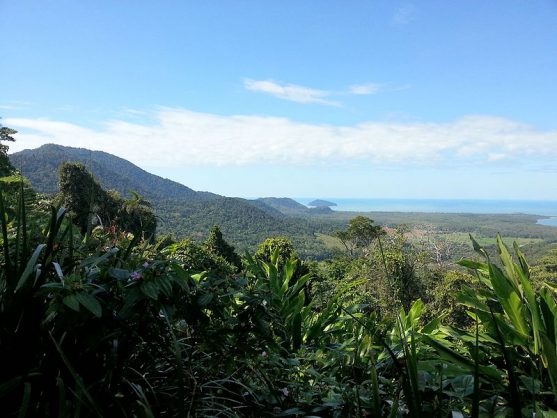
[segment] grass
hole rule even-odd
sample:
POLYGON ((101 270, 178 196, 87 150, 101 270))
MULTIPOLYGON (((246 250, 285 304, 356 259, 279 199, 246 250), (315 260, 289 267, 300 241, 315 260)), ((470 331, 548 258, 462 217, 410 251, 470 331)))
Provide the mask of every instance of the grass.
POLYGON ((317 239, 323 243, 326 247, 326 248, 335 251, 333 250, 338 250, 342 251, 346 249, 344 247, 338 238, 333 237, 333 236, 320 233, 316 233, 315 235, 317 239))
MULTIPOLYGON (((451 232, 447 233, 438 234, 445 239, 451 242, 462 244, 469 245, 470 238, 468 233, 462 232, 451 232)), ((504 239, 509 242, 516 242, 520 246, 529 245, 543 242, 544 240, 541 238, 533 238, 517 236, 505 236, 504 239)), ((495 239, 491 236, 489 237, 479 236, 475 238, 478 243, 482 246, 490 246, 495 244, 495 239)))

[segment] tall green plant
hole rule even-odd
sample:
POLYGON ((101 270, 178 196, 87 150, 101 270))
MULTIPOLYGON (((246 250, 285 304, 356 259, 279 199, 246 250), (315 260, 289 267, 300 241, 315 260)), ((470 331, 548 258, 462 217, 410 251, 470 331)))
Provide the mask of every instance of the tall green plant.
POLYGON ((473 270, 481 286, 480 289, 465 288, 457 299, 477 315, 484 333, 483 346, 492 346, 491 357, 497 366, 506 371, 508 402, 514 416, 520 416, 526 403, 534 412, 538 405, 548 404, 542 389, 533 389, 532 382, 539 382, 542 386, 547 385, 557 398, 557 335, 556 331, 557 317, 557 307, 553 291, 549 286, 545 286, 538 292, 534 291, 530 278, 530 270, 525 258, 516 243, 513 245, 514 257, 499 235, 497 239, 498 263, 494 262, 485 250, 472 238, 474 249, 485 259, 484 263, 466 260, 458 264, 473 270), (501 353, 500 358, 494 353, 501 353))
POLYGON ((294 281, 298 260, 291 258, 282 261, 278 247, 271 254, 269 262, 247 256, 247 267, 255 279, 255 288, 267 297, 274 312, 278 315, 277 320, 283 325, 280 330, 284 348, 295 350, 299 349, 303 341, 303 325, 310 311, 310 307, 306 305, 306 299, 303 287, 311 280, 311 275, 307 274, 300 277, 294 281))

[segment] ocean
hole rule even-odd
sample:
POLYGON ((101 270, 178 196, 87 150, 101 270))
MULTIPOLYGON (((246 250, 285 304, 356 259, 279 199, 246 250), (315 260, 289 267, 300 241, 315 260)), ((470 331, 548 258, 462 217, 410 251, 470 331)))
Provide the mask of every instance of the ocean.
MULTIPOLYGON (((371 212, 375 211, 386 212, 418 212, 441 213, 471 213, 494 214, 505 214, 520 213, 547 216, 551 218, 540 219, 538 223, 557 227, 557 201, 547 200, 465 200, 439 199, 370 199, 348 198, 318 198, 338 204, 330 208, 337 211, 371 212)), ((316 198, 294 198, 300 203, 306 205, 316 198)))

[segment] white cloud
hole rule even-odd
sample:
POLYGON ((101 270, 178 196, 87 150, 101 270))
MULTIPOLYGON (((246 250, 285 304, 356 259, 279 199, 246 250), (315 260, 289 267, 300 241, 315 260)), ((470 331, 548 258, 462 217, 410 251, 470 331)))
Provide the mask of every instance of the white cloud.
POLYGON ((488 161, 499 161, 503 160, 507 158, 507 155, 503 153, 492 153, 488 154, 488 161))
POLYGON ((340 104, 327 98, 332 94, 328 91, 315 89, 298 85, 290 84, 282 84, 282 85, 270 80, 259 80, 245 79, 244 84, 245 88, 252 91, 268 94, 281 99, 302 103, 313 103, 337 106, 340 104))
POLYGON ((366 84, 353 85, 349 87, 349 89, 350 93, 356 95, 369 95, 376 94, 379 90, 381 85, 373 83, 368 83, 366 84))
POLYGON ((392 19, 392 23, 397 26, 404 26, 410 23, 415 19, 416 11, 414 4, 407 4, 398 8, 395 12, 392 19))
POLYGON ((495 164, 504 157, 504 164, 525 162, 536 165, 546 164, 549 159, 557 157, 557 131, 541 131, 511 120, 487 116, 468 116, 449 123, 404 123, 371 121, 351 126, 322 125, 298 123, 285 118, 240 115, 224 116, 173 108, 160 108, 147 118, 153 122, 140 124, 119 120, 107 121, 102 129, 94 130, 65 122, 42 119, 21 119, 11 118, 3 120, 4 125, 20 130, 15 144, 11 144, 11 152, 27 148, 34 148, 46 143, 53 143, 105 151, 127 159, 143 167, 160 167, 175 168, 191 166, 257 165, 261 164, 290 165, 351 164, 357 162, 382 167, 495 164))
MULTIPOLYGON (((350 86, 342 91, 321 90, 299 85, 291 84, 280 84, 271 80, 262 80, 244 79, 244 86, 247 90, 273 96, 280 99, 306 104, 321 104, 335 106, 342 106, 341 102, 332 99, 335 98, 357 95, 372 95, 377 93, 383 89, 381 85, 376 83, 371 83, 355 84, 350 86)), ((390 91, 396 91, 408 88, 406 85, 402 87, 391 88, 390 91)))

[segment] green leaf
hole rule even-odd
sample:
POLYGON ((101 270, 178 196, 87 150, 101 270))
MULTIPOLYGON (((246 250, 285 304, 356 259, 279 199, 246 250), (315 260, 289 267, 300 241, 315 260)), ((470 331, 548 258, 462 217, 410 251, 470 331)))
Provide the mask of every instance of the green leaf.
POLYGON ((64 284, 63 284, 59 282, 50 282, 52 283, 47 283, 42 285, 41 288, 46 288, 59 289, 63 289, 65 288, 64 284))
POLYGON ((557 341, 557 305, 554 300, 553 296, 547 288, 542 288, 540 291, 540 309, 543 316, 543 320, 545 325, 545 332, 548 337, 551 341, 557 341))
POLYGON ((489 263, 489 269, 491 282, 495 293, 505 312, 512 322, 515 328, 521 333, 525 335, 530 334, 524 316, 524 309, 521 298, 515 290, 510 281, 496 265, 489 263))
POLYGON ((461 398, 468 396, 472 394, 474 390, 474 376, 470 375, 461 375, 452 379, 451 382, 454 394, 458 397, 461 398))
POLYGON ((526 300, 526 305, 530 314, 530 316, 534 341, 534 348, 533 350, 534 354, 538 354, 540 342, 540 333, 544 328, 542 319, 535 293, 529 280, 529 273, 525 274, 523 270, 518 269, 517 265, 517 272, 522 288, 522 292, 526 300))
POLYGON ((429 322, 421 329, 421 333, 426 334, 430 334, 438 330, 442 320, 444 319, 446 315, 443 315, 436 318, 435 318, 429 322))
POLYGON ((75 311, 79 311, 80 309, 80 305, 79 300, 74 293, 63 298, 63 303, 75 311))
POLYGON ((487 266, 486 264, 471 260, 460 260, 455 263, 459 265, 468 268, 472 270, 478 270, 487 271, 487 266))
MULTIPOLYGON (((209 274, 205 271, 200 273, 191 275, 191 278, 197 283, 199 283, 206 279, 208 275, 209 274)), ((175 268, 175 271, 179 271, 179 270, 175 268)), ((180 268, 183 272, 183 268, 180 267, 180 268)))
POLYGON ((488 258, 488 256, 484 249, 481 247, 473 237, 470 233, 469 236, 472 242, 473 248, 479 254, 488 258))
POLYGON ((408 329, 416 325, 423 311, 425 305, 421 299, 417 299, 412 305, 408 313, 406 320, 406 325, 408 329))
POLYGON ((204 307, 210 304, 213 299, 213 294, 211 293, 204 293, 198 298, 198 302, 199 306, 204 307))
POLYGON ((157 282, 159 285, 162 292, 165 296, 171 296, 172 292, 172 284, 169 278, 167 277, 160 277, 157 282))
POLYGON ((548 339, 546 335, 541 334, 541 339, 543 354, 545 358, 545 361, 549 375, 551 384, 552 386, 553 392, 557 397, 557 356, 556 347, 554 343, 548 339))
POLYGON ((519 292, 521 291, 518 280, 517 279, 513 261, 508 249, 502 240, 500 235, 497 233, 497 246, 501 262, 506 272, 506 276, 509 280, 514 286, 516 291, 519 292))
POLYGON ((129 270, 112 267, 108 269, 108 275, 113 278, 120 280, 127 281, 130 276, 130 272, 129 270))
POLYGON ((157 286, 151 281, 145 281, 141 283, 140 288, 143 293, 148 297, 152 299, 157 299, 159 291, 158 286, 157 286))
MULTIPOLYGON (((422 337, 424 342, 437 350, 441 358, 447 358, 472 372, 475 372, 475 365, 473 361, 459 353, 437 340, 425 334, 422 337)), ((500 373, 495 369, 486 366, 482 366, 478 369, 486 379, 500 381, 501 377, 500 373)))
POLYGON ((293 350, 297 350, 301 347, 302 341, 302 318, 300 313, 296 313, 293 318, 292 323, 292 344, 293 350))
POLYGON ((29 260, 19 280, 14 292, 17 292, 26 282, 30 276, 32 272, 36 269, 37 262, 40 255, 43 250, 46 246, 46 244, 41 244, 37 246, 29 260))
POLYGON ((312 275, 308 273, 308 274, 305 275, 301 277, 297 280, 295 284, 292 288, 292 293, 294 294, 298 293, 303 286, 309 281, 312 279, 312 275))
POLYGON ((80 292, 75 295, 80 304, 97 317, 101 317, 102 313, 102 308, 100 304, 96 298, 90 294, 85 292, 80 292))
POLYGON ((60 265, 56 262, 54 262, 52 263, 55 269, 56 273, 61 281, 64 282, 64 275, 60 265))
POLYGON ((481 300, 477 297, 477 293, 472 289, 466 286, 462 288, 462 290, 457 294, 456 299, 458 302, 466 306, 477 309, 484 312, 489 312, 489 307, 481 300))

